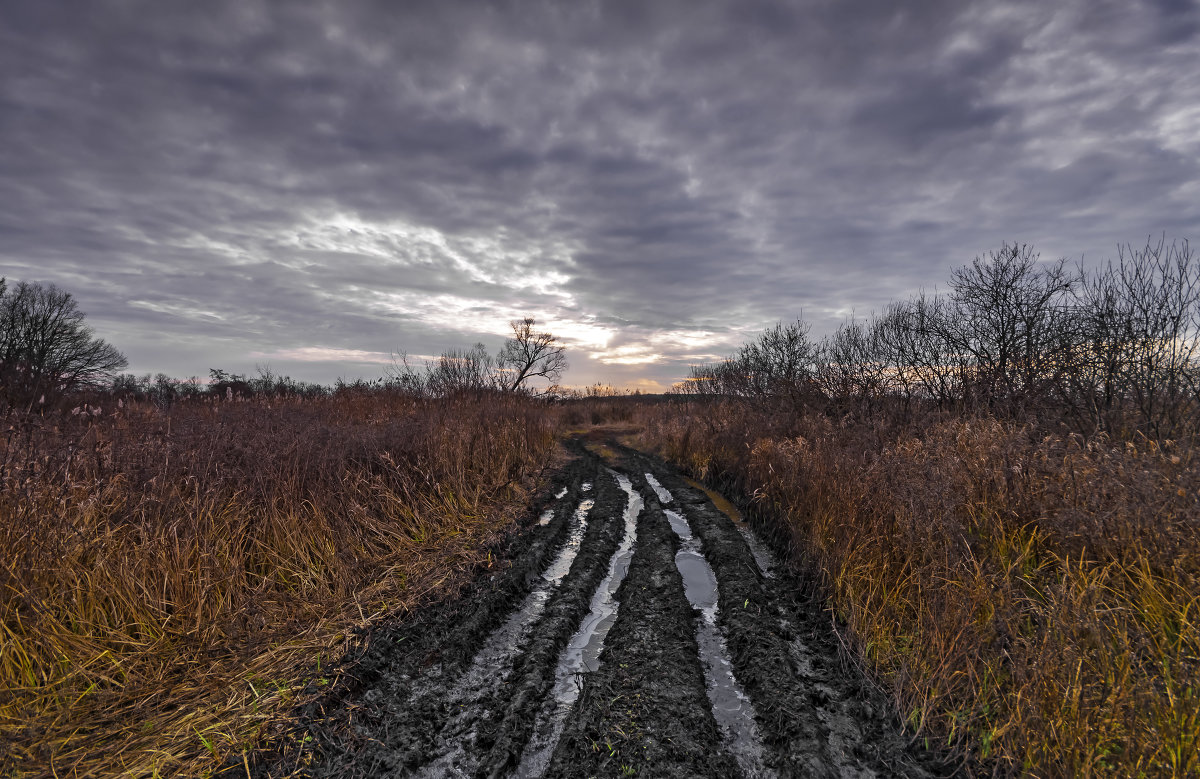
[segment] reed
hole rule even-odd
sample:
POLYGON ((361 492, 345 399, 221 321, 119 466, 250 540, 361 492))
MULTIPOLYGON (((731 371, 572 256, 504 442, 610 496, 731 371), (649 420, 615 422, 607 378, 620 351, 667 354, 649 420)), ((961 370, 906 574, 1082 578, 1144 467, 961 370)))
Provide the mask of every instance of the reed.
POLYGON ((515 396, 419 400, 388 392, 344 392, 316 399, 196 400, 169 407, 95 399, 72 411, 7 415, 0 430, 0 685, 0 776, 202 775, 249 752, 295 705, 332 684, 331 671, 355 644, 358 629, 455 592, 476 568, 490 564, 486 546, 514 520, 532 477, 553 457, 554 432, 543 407, 515 396))
POLYGON ((1193 443, 1142 439, 1119 441, 1048 432, 1033 423, 933 414, 906 425, 882 419, 839 422, 825 415, 781 416, 713 402, 642 407, 640 445, 655 449, 699 478, 751 497, 753 510, 785 534, 797 561, 815 574, 835 625, 856 657, 891 695, 914 735, 961 754, 968 769, 977 774, 1048 776, 1194 776, 1200 773, 1200 465, 1193 443))

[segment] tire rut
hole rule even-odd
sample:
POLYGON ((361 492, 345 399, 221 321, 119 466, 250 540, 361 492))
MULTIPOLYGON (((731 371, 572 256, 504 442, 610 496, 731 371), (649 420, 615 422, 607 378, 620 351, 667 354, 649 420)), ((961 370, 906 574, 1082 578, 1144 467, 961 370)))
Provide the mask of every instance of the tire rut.
POLYGON ((841 647, 825 613, 809 600, 800 598, 800 583, 779 578, 762 548, 757 555, 743 534, 750 531, 716 507, 705 491, 692 486, 676 470, 643 453, 621 449, 630 467, 652 476, 674 501, 671 505, 684 515, 698 536, 719 583, 719 623, 731 651, 736 675, 753 703, 762 734, 769 749, 768 766, 782 776, 881 777, 924 777, 953 775, 956 771, 936 755, 919 748, 904 734, 886 699, 854 668, 844 667, 841 647))
POLYGON ((910 745, 879 691, 842 662, 838 641, 822 612, 746 527, 719 509, 706 493, 657 458, 608 442, 602 459, 575 442, 576 457, 533 504, 520 530, 497 553, 501 573, 481 572, 467 594, 375 631, 367 651, 336 690, 298 712, 292 743, 308 743, 304 750, 279 751, 257 762, 255 775, 442 777, 743 776, 924 777, 954 773, 932 755, 910 745))
POLYGON ((685 596, 683 581, 674 563, 679 541, 653 497, 644 496, 647 506, 639 523, 636 554, 620 593, 621 609, 596 672, 588 675, 574 715, 568 724, 546 776, 559 777, 618 776, 628 772, 655 777, 727 777, 739 774, 732 759, 715 747, 722 742, 708 697, 696 639, 694 613, 685 596))

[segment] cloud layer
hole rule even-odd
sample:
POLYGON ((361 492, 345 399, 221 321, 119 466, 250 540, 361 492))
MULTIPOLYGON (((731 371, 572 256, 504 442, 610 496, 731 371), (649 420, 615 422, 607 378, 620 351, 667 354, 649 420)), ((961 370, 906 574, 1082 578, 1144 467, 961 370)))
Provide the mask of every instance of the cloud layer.
POLYGON ((215 367, 248 371, 257 362, 310 381, 378 374, 393 350, 425 355, 482 341, 495 350, 513 318, 532 313, 570 346, 571 384, 668 385, 694 363, 727 352, 763 325, 804 314, 820 332, 946 278, 950 268, 1009 239, 1033 243, 1048 257, 1107 259, 1119 242, 1198 236, 1200 204, 1200 11, 1190 2, 727 2, 261 3, 242 1, 164 6, 149 2, 35 3, 7 9, 0 49, 0 275, 56 283, 75 293, 99 332, 129 355, 134 370, 190 375, 215 367))

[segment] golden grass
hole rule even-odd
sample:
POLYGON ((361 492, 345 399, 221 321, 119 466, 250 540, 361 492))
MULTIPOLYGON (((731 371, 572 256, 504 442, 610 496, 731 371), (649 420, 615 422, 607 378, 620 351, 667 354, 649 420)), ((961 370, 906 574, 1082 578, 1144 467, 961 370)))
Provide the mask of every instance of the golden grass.
POLYGON ((697 476, 753 496, 757 510, 785 524, 798 555, 820 573, 835 619, 859 656, 888 689, 916 735, 964 753, 978 773, 1038 776, 1194 776, 1200 773, 1200 469, 1195 448, 1175 442, 1085 440, 986 419, 931 418, 918 428, 862 423, 837 424, 822 416, 782 420, 715 404, 644 407, 642 446, 656 449, 697 476))
POLYGON ((292 706, 332 684, 329 671, 353 644, 353 630, 456 590, 474 566, 488 563, 484 549, 522 503, 528 478, 549 461, 555 440, 544 410, 523 399, 417 401, 398 396, 344 393, 328 399, 181 403, 165 413, 149 405, 107 406, 101 415, 7 416, 0 439, 0 774, 25 777, 201 775, 232 759, 236 764, 292 706))

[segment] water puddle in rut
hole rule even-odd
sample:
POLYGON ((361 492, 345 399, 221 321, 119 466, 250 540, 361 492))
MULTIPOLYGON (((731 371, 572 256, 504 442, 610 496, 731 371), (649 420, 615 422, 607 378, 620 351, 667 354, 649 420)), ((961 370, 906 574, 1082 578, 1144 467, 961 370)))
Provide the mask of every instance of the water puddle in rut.
POLYGON ((686 519, 678 512, 667 510, 665 514, 672 528, 682 542, 674 562, 683 579, 687 600, 702 614, 696 629, 696 638, 705 673, 707 690, 714 716, 723 736, 724 746, 733 756, 746 776, 763 776, 766 772, 762 759, 763 750, 761 738, 758 732, 751 703, 734 676, 727 646, 716 623, 718 609, 716 576, 702 553, 699 540, 692 533, 686 519))
POLYGON ((663 487, 651 473, 645 473, 644 476, 648 483, 656 494, 660 502, 665 505, 673 502, 673 497, 670 492, 663 487))
MULTIPOLYGON (((554 507, 552 506, 544 510, 545 511, 541 514, 537 523, 540 526, 545 526, 553 519, 554 513, 554 507)), ((564 486, 555 496, 556 501, 560 499, 567 493, 568 489, 564 486)))
POLYGON ((532 736, 525 748, 515 777, 539 777, 543 775, 564 728, 567 715, 580 694, 582 681, 579 677, 582 672, 597 670, 605 639, 618 614, 619 604, 615 596, 628 571, 632 557, 638 517, 643 507, 643 501, 626 476, 614 473, 621 489, 626 492, 628 499, 624 514, 624 537, 610 561, 607 573, 592 597, 590 611, 560 656, 556 670, 553 692, 539 712, 532 736))
POLYGON ((522 602, 515 612, 489 636, 469 667, 446 696, 458 713, 447 722, 438 738, 444 753, 416 773, 423 777, 470 776, 475 769, 466 747, 474 738, 481 703, 492 689, 503 681, 511 671, 518 649, 545 608, 553 592, 568 572, 579 550, 586 529, 588 513, 594 505, 594 499, 585 499, 577 507, 572 517, 567 539, 552 562, 542 574, 542 581, 522 602))
POLYGON ((747 544, 758 568, 765 578, 774 578, 774 570, 777 566, 777 562, 773 554, 756 536, 737 508, 729 500, 719 493, 690 478, 685 477, 685 481, 691 486, 703 492, 715 506, 730 518, 747 544))

